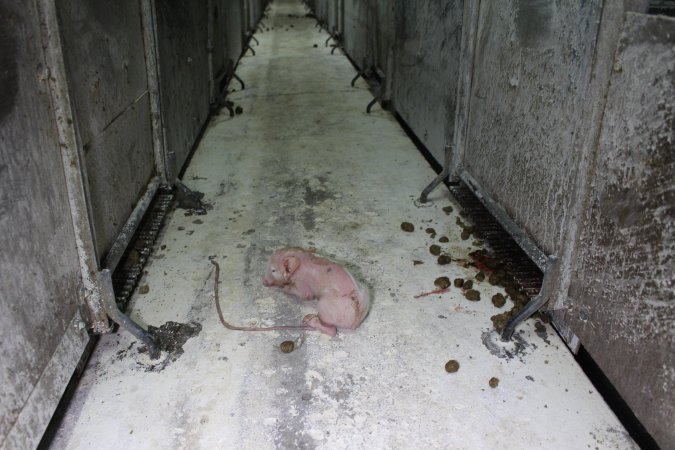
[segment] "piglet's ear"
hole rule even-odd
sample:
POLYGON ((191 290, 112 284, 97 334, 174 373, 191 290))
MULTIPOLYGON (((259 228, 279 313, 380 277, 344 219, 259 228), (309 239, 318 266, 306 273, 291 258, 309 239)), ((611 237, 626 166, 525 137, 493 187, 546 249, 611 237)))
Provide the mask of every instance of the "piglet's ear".
POLYGON ((298 258, 294 256, 289 256, 284 258, 283 262, 284 270, 284 278, 287 279, 297 270, 300 265, 300 262, 298 258))

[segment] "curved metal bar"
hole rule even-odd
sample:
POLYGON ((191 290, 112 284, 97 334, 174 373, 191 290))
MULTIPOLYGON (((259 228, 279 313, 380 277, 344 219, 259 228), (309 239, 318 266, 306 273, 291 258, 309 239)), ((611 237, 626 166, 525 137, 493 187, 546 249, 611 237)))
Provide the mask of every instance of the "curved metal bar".
POLYGON ((240 84, 241 85, 241 89, 243 90, 245 89, 245 85, 242 79, 237 75, 233 71, 232 76, 233 78, 237 80, 240 84))
POLYGON ((232 105, 231 102, 227 101, 223 103, 223 106, 228 109, 230 116, 230 117, 234 117, 235 113, 232 105))
POLYGON ((553 289, 554 274, 557 270, 558 261, 555 256, 548 256, 546 264, 546 268, 544 272, 544 276, 539 294, 533 299, 514 317, 507 323, 502 332, 502 341, 509 341, 514 333, 516 327, 522 322, 528 318, 538 310, 548 301, 553 289))
POLYGON ((419 199, 421 203, 426 203, 428 198, 429 193, 439 185, 444 179, 448 177, 449 173, 449 168, 446 167, 422 192, 419 199))
POLYGON ((445 160, 442 172, 438 174, 436 178, 425 188, 421 194, 419 199, 420 203, 426 203, 428 199, 428 195, 443 181, 450 176, 451 172, 450 166, 452 151, 451 153, 452 145, 446 144, 444 149, 445 155, 445 160))
POLYGON ((255 56, 256 53, 255 52, 251 46, 247 44, 246 48, 245 48, 244 52, 245 54, 246 50, 250 50, 253 56, 255 56))
POLYGON ((250 38, 252 40, 259 46, 259 42, 255 36, 253 35, 251 35, 250 38))
POLYGON ((331 35, 329 35, 325 42, 325 47, 328 47, 328 42, 334 37, 331 35))
POLYGON ((157 359, 161 353, 151 335, 118 309, 115 299, 112 281, 112 272, 108 269, 103 269, 100 273, 101 281, 107 293, 103 297, 103 303, 106 314, 117 324, 129 332, 145 344, 151 359, 157 359))
POLYGON ((358 78, 363 76, 362 72, 358 72, 356 76, 351 80, 351 83, 350 83, 352 87, 355 87, 355 83, 358 79, 358 78))
POLYGON ((367 106, 366 111, 368 113, 370 113, 373 106, 377 103, 378 99, 379 98, 375 97, 371 101, 367 106))

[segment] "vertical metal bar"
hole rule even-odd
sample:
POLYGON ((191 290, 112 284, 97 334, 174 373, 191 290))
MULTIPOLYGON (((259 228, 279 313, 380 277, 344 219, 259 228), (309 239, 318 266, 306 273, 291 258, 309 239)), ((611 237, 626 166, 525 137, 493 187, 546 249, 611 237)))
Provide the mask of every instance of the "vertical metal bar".
POLYGON ((109 322, 102 303, 101 281, 99 277, 98 262, 94 234, 89 213, 87 192, 86 169, 79 139, 67 84, 67 79, 57 15, 55 0, 37 0, 37 5, 41 19, 41 38, 45 49, 46 77, 48 81, 56 122, 67 190, 77 249, 83 286, 82 299, 86 309, 85 320, 94 333, 106 333, 109 329, 109 322))
POLYGON ((153 147, 156 171, 160 176, 163 185, 171 185, 174 177, 169 174, 169 167, 165 144, 166 138, 162 115, 160 87, 160 74, 157 50, 157 33, 155 0, 140 0, 145 53, 147 80, 150 105, 153 147))
POLYGON ((456 109, 454 113, 454 126, 452 140, 452 154, 450 159, 446 158, 448 166, 448 174, 453 181, 457 181, 463 166, 469 126, 470 103, 476 48, 478 37, 480 1, 466 1, 464 4, 460 59, 459 78, 456 94, 456 109))

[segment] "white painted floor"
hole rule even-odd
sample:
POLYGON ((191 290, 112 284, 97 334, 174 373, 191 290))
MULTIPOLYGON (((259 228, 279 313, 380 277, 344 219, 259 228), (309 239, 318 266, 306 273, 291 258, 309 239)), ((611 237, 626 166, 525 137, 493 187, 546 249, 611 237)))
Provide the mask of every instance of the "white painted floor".
POLYGON ((430 206, 418 208, 413 201, 435 175, 393 118, 377 106, 369 116, 364 109, 372 97, 361 80, 355 89, 348 84, 356 72, 345 57, 323 46, 327 37, 310 18, 290 18, 306 12, 297 0, 276 0, 265 23, 271 30, 257 35, 256 56, 245 56, 238 70, 248 88, 229 97, 245 111, 232 119, 226 113, 213 119, 183 179, 188 186, 205 193, 213 208, 205 216, 189 216, 177 209, 168 219, 142 283, 150 292, 134 296, 131 315, 141 323, 158 326, 168 321, 201 323, 202 332, 184 345, 184 353, 173 362, 164 354, 159 365, 140 352, 134 338, 124 332, 101 337, 51 448, 90 449, 254 449, 283 448, 372 449, 446 448, 450 449, 635 448, 631 440, 550 326, 546 340, 534 333, 534 320, 527 321, 518 333, 525 346, 513 359, 494 357, 481 340, 491 328, 490 316, 499 312, 488 299, 500 288, 476 282, 482 301, 468 302, 459 290, 415 299, 414 295, 433 289, 437 276, 472 278, 476 273, 455 263, 440 267, 427 248, 445 234, 451 241, 441 246, 459 259, 477 247, 461 239, 455 220, 459 208, 442 186, 432 193, 430 206), (345 263, 370 287, 374 305, 361 328, 330 338, 317 332, 244 333, 226 330, 219 323, 213 300, 213 268, 207 257, 215 255, 221 266, 221 297, 225 318, 236 324, 296 324, 315 308, 260 284, 267 259, 276 248, 290 245, 317 248, 319 253, 345 263), (279 350, 280 342, 305 337, 300 348, 286 355, 279 350), (457 373, 447 373, 444 366, 452 358, 461 364, 457 373), (415 233, 405 233, 399 227, 404 220, 416 224, 415 233), (434 240, 422 229, 433 226, 439 235, 434 240), (450 204, 456 209, 449 217, 441 209, 450 204), (495 389, 487 384, 492 376, 501 380, 495 389))

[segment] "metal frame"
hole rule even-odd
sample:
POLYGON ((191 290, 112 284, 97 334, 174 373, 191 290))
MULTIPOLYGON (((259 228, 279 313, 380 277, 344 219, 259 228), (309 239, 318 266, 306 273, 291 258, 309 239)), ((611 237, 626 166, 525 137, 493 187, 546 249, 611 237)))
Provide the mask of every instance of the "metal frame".
POLYGON ((82 287, 81 303, 86 307, 85 320, 94 333, 106 333, 111 331, 103 303, 105 295, 110 295, 103 290, 97 263, 98 257, 89 214, 91 210, 86 189, 86 172, 82 147, 76 127, 70 95, 68 88, 55 0, 46 0, 40 3, 44 28, 43 41, 46 63, 49 70, 48 82, 55 115, 66 184, 80 267, 82 287))
POLYGON ((108 317, 145 342, 152 357, 158 357, 158 352, 153 340, 144 330, 120 311, 117 307, 110 277, 154 195, 162 180, 166 181, 165 152, 161 122, 158 91, 154 90, 159 84, 154 46, 156 29, 153 21, 154 1, 144 0, 141 5, 147 66, 152 119, 153 147, 156 169, 162 174, 151 179, 146 192, 139 201, 113 245, 104 263, 105 268, 100 270, 90 214, 87 175, 82 146, 77 128, 68 86, 55 1, 47 0, 40 4, 45 27, 44 41, 46 62, 50 72, 48 79, 59 137, 67 190, 78 254, 82 284, 82 302, 86 310, 85 319, 87 327, 95 334, 104 334, 112 331, 108 317))
POLYGON ((156 38, 157 40, 155 16, 156 17, 155 3, 154 0, 141 0, 140 4, 145 50, 146 67, 149 98, 150 104, 151 120, 156 171, 160 174, 162 185, 169 185, 171 184, 168 178, 168 166, 165 145, 166 139, 161 112, 161 99, 159 87, 160 83, 160 72, 158 62, 156 38))
POLYGON ((493 200, 479 184, 467 171, 463 170, 460 175, 460 179, 471 189, 481 202, 495 218, 500 224, 513 238, 518 245, 539 268, 541 271, 546 272, 548 257, 525 232, 514 222, 497 202, 493 200))

